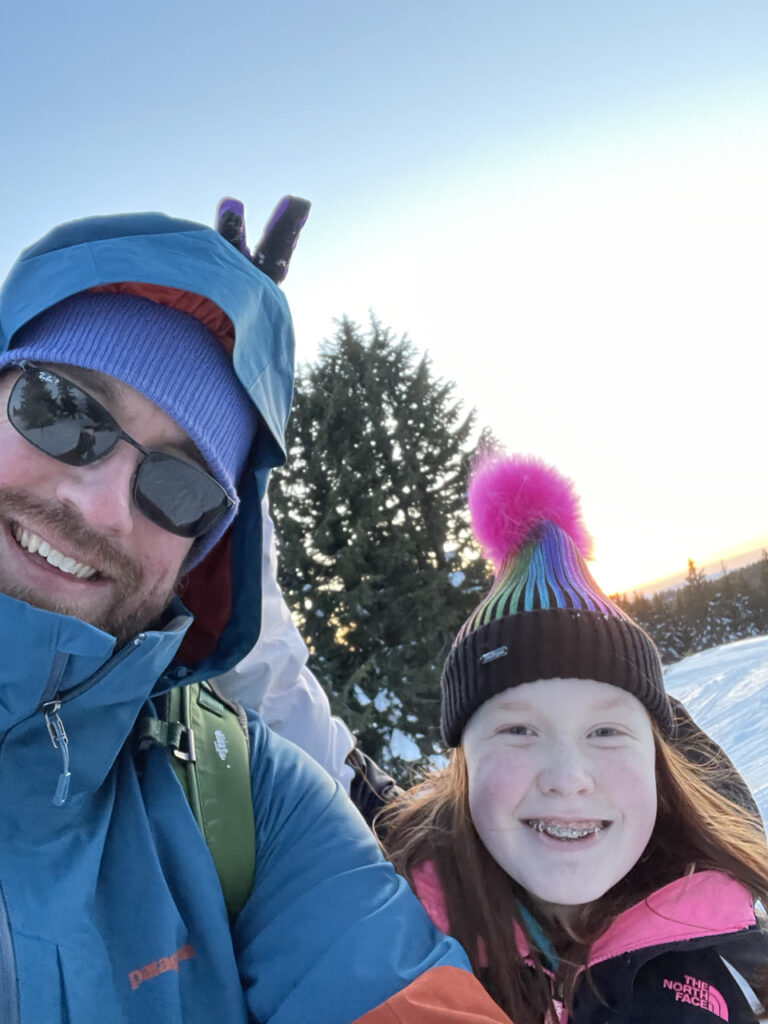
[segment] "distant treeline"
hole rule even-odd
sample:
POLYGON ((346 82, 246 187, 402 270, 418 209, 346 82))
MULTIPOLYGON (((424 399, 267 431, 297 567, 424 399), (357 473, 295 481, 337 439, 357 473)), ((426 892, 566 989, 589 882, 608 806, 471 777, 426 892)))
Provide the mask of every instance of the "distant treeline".
POLYGON ((741 569, 728 572, 724 565, 722 575, 709 577, 689 559, 687 578, 682 586, 661 592, 650 598, 637 594, 630 598, 623 594, 613 598, 630 616, 648 632, 658 646, 664 663, 671 664, 690 654, 736 640, 768 633, 768 552, 764 551, 760 561, 741 569))

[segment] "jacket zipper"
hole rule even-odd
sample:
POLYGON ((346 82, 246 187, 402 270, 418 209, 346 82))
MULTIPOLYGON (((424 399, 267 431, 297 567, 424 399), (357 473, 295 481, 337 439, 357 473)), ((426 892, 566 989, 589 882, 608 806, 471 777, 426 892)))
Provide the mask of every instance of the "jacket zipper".
POLYGON ((146 634, 140 632, 133 640, 112 657, 94 673, 81 683, 73 687, 63 695, 54 695, 53 701, 57 700, 61 705, 65 704, 87 692, 118 665, 137 647, 146 639, 146 634))
MULTIPOLYGON (((53 799, 54 806, 62 807, 68 798, 71 777, 69 743, 65 728, 59 713, 63 705, 88 691, 117 666, 129 653, 143 642, 146 634, 140 633, 128 644, 90 677, 63 695, 58 695, 42 704, 39 709, 44 716, 48 733, 54 748, 59 751, 62 762, 62 769, 59 775, 53 799)), ((0 1016, 0 1021, 5 1020, 0 1016)))
POLYGON ((42 706, 50 738, 54 748, 59 750, 62 758, 62 770, 59 776, 53 800, 54 806, 63 806, 68 796, 71 773, 69 769, 70 759, 68 738, 59 714, 61 701, 52 701, 42 706))
MULTIPOLYGON (((59 776, 53 801, 56 806, 63 806, 67 799, 71 774, 69 770, 69 746, 67 736, 59 712, 63 704, 85 692, 95 685, 125 657, 146 638, 144 634, 138 634, 135 639, 88 679, 65 695, 62 699, 47 700, 39 709, 44 715, 47 729, 54 748, 59 750, 62 758, 62 770, 59 776)), ((20 1015, 15 953, 5 897, 0 883, 0 1023, 5 1024, 20 1024, 20 1015)), ((58 664, 58 678, 63 672, 63 664, 58 664)))

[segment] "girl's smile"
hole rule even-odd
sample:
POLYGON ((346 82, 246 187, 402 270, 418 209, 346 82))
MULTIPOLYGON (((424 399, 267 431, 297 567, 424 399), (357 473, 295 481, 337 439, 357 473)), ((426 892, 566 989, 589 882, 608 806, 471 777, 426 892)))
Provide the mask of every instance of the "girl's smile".
POLYGON ((536 818, 538 819, 524 819, 523 823, 542 835, 554 838, 562 842, 582 841, 595 836, 606 829, 611 824, 608 820, 590 821, 536 818))
POLYGON ((481 840, 499 865, 541 904, 573 907, 596 900, 628 873, 640 857, 653 831, 656 814, 655 748, 650 719, 642 704, 630 693, 606 683, 576 679, 553 679, 524 684, 507 690, 486 701, 469 720, 462 739, 468 770, 470 813, 481 840))

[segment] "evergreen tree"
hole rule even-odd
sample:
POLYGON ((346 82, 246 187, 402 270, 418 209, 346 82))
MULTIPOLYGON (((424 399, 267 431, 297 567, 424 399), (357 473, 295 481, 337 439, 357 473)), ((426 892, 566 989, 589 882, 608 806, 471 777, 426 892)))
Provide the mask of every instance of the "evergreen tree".
POLYGON ((427 357, 419 357, 406 337, 398 341, 373 317, 367 334, 343 318, 332 341, 324 343, 318 361, 298 375, 287 466, 275 474, 271 498, 281 544, 281 584, 313 654, 312 667, 329 694, 333 710, 353 728, 366 752, 404 779, 408 743, 427 757, 439 749, 439 675, 454 635, 487 585, 484 562, 477 558, 466 511, 466 475, 473 415, 463 415, 451 384, 434 378, 427 357))
POLYGON ((762 561, 731 573, 722 563, 722 575, 712 580, 689 559, 687 576, 682 587, 654 594, 650 600, 636 593, 631 601, 622 594, 615 599, 629 615, 651 635, 665 664, 671 664, 690 654, 722 644, 768 632, 768 552, 763 551, 762 561))
POLYGON ((710 642, 708 623, 708 590, 705 571, 697 569, 693 559, 688 558, 688 572, 684 586, 678 594, 680 617, 684 635, 682 644, 686 655, 713 645, 716 641, 710 642))
POLYGON ((648 630, 658 645, 664 664, 670 664, 680 660, 684 653, 679 630, 675 615, 675 607, 668 594, 658 593, 651 598, 651 615, 648 630))
POLYGON ((759 565, 759 578, 754 597, 755 616, 758 632, 768 632, 768 551, 763 549, 761 559, 759 565))

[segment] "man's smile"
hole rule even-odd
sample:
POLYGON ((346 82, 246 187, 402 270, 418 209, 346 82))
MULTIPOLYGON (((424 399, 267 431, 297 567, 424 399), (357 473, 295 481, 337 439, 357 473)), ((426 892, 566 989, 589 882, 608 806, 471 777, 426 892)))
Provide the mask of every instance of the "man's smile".
POLYGON ((97 575, 97 570, 86 564, 64 554, 38 535, 15 522, 12 527, 12 533, 18 544, 31 554, 36 554, 50 565, 65 573, 80 579, 89 579, 97 575))

